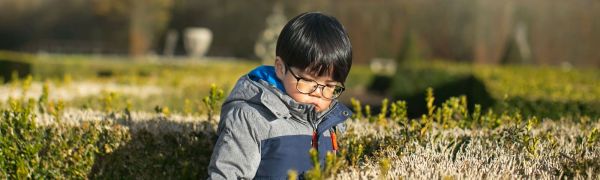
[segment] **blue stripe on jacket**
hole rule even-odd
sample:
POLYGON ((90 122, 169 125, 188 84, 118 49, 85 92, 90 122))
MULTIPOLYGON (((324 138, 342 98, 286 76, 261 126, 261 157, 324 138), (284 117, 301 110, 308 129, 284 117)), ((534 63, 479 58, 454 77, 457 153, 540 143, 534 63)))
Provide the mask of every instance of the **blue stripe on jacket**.
MULTIPOLYGON (((297 171, 298 173, 302 173, 313 168, 309 152, 311 148, 311 140, 312 136, 308 135, 292 135, 288 136, 284 136, 276 137, 264 140, 261 143, 261 161, 255 177, 257 179, 262 179, 266 178, 271 179, 287 179, 288 171, 292 169, 297 171)), ((324 167, 324 160, 327 152, 333 149, 331 138, 330 136, 325 136, 322 133, 319 138, 319 143, 318 150, 321 167, 324 167)))

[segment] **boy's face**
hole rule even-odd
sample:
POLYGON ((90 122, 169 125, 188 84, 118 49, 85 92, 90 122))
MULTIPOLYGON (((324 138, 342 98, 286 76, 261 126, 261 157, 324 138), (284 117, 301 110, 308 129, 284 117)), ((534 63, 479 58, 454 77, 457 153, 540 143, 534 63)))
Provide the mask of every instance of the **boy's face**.
POLYGON ((332 101, 331 95, 334 91, 334 87, 341 87, 341 83, 334 81, 331 76, 315 76, 303 70, 293 67, 287 67, 281 59, 277 57, 275 65, 277 77, 281 80, 288 95, 298 102, 306 104, 310 104, 314 105, 317 112, 321 112, 328 109, 332 101), (302 92, 303 88, 308 89, 302 92), (302 86, 307 84, 309 86, 302 86))

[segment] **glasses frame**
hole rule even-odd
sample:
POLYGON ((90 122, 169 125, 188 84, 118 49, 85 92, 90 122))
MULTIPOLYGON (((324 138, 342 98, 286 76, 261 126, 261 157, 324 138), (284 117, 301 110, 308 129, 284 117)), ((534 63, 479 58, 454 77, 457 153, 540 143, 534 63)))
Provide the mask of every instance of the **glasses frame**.
POLYGON ((345 87, 342 85, 334 85, 341 88, 341 90, 339 94, 337 96, 330 98, 325 97, 324 92, 324 88, 328 85, 325 85, 321 84, 314 80, 305 78, 297 75, 292 71, 290 67, 286 64, 285 67, 287 72, 288 70, 296 80, 296 90, 301 93, 304 94, 310 94, 320 88, 321 90, 321 97, 326 98, 324 99, 332 100, 336 99, 345 91, 345 87), (317 84, 315 89, 313 85, 313 89, 309 92, 304 92, 300 90, 299 91, 298 85, 299 87, 299 82, 300 80, 311 81, 317 84))

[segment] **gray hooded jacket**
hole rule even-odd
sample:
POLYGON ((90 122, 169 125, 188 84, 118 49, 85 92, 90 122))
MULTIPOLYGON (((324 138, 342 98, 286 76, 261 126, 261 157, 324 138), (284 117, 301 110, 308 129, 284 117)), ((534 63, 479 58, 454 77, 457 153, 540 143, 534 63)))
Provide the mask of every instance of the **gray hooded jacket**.
POLYGON ((334 100, 329 109, 321 113, 317 113, 314 109, 314 105, 302 104, 297 102, 277 88, 264 80, 252 80, 246 75, 240 78, 229 96, 223 104, 218 129, 219 136, 214 148, 208 170, 209 179, 286 179, 289 170, 295 170, 300 174, 312 168, 309 151, 312 147, 317 147, 319 154, 320 162, 323 162, 326 152, 334 150, 335 138, 331 138, 334 131, 344 132, 343 122, 351 116, 351 112, 348 108, 334 100))

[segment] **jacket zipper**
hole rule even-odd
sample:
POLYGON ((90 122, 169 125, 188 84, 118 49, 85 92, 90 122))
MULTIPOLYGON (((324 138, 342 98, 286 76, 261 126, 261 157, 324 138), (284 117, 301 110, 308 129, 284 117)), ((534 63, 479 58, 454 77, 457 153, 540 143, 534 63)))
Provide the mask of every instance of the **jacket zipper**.
MULTIPOLYGON (((316 149, 318 152, 318 137, 319 137, 317 133, 318 126, 317 123, 316 125, 317 121, 316 113, 313 108, 311 111, 310 109, 308 115, 309 123, 310 123, 312 128, 313 128, 312 140, 311 143, 312 147, 316 149)), ((335 132, 330 130, 330 136, 332 143, 333 152, 336 153, 337 153, 338 147, 337 140, 335 132)), ((327 115, 331 113, 332 109, 325 113, 327 114, 323 114, 322 117, 326 117, 327 115)), ((335 106, 336 104, 332 105, 335 106)), ((320 121, 319 124, 321 123, 320 121)))
POLYGON ((310 110, 309 111, 307 116, 308 116, 309 123, 310 123, 313 130, 311 144, 313 148, 318 151, 318 142, 317 127, 315 113, 314 108, 310 110))

